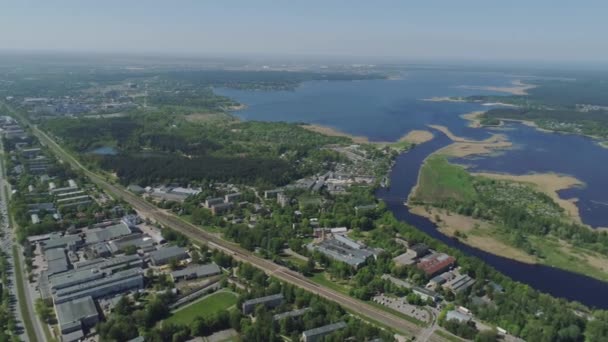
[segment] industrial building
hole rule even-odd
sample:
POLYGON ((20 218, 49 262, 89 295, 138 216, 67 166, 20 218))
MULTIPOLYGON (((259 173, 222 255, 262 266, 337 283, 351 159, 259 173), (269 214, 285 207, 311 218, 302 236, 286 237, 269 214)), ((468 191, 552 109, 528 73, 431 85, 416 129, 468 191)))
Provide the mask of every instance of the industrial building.
POLYGON ((175 271, 170 274, 174 282, 179 282, 177 281, 209 277, 215 275, 222 274, 219 266, 213 263, 204 265, 190 266, 184 269, 175 271))
POLYGON ((440 301, 441 299, 439 295, 433 291, 422 287, 415 286, 413 287, 412 288, 412 292, 420 297, 422 300, 427 301, 430 299, 436 302, 440 301))
POLYGON ((346 323, 341 321, 336 323, 331 324, 316 328, 304 331, 302 334, 302 338, 304 342, 313 342, 320 341, 326 336, 334 332, 347 327, 346 323))
POLYGON ((342 235, 334 235, 333 238, 324 240, 317 244, 310 244, 306 247, 312 251, 317 251, 335 260, 346 263, 356 268, 366 262, 368 258, 372 257, 374 255, 373 251, 368 249, 364 246, 342 235))
POLYGON ((77 235, 67 235, 63 236, 56 234, 52 234, 49 239, 42 242, 42 250, 44 251, 49 249, 60 248, 68 248, 73 250, 82 245, 83 241, 81 237, 77 235))
POLYGON ((242 312, 246 315, 252 313, 258 305, 262 305, 268 308, 273 308, 278 306, 282 304, 284 299, 283 295, 281 293, 268 296, 253 299, 243 302, 242 307, 242 312))
POLYGON ((451 310, 447 312, 446 317, 446 321, 455 320, 461 323, 466 323, 472 320, 472 317, 470 316, 455 310, 451 310))
POLYGON ((455 258, 446 254, 442 253, 436 253, 429 256, 422 258, 417 265, 417 267, 425 272, 427 276, 433 276, 439 273, 443 272, 447 270, 455 264, 456 260, 455 258))
POLYGON ((56 274, 62 273, 68 271, 69 267, 69 263, 64 248, 54 248, 45 250, 44 255, 47 262, 47 274, 50 276, 56 274))
POLYGON ((63 336, 62 340, 65 342, 79 341, 84 336, 83 329, 94 327, 99 320, 99 315, 95 304, 92 298, 90 296, 63 303, 54 305, 57 316, 58 325, 63 336))
POLYGON ((142 249, 146 251, 153 248, 155 243, 152 237, 139 233, 127 235, 111 241, 107 244, 109 248, 112 253, 116 253, 123 250, 129 246, 134 246, 138 249, 142 249))
POLYGON ((475 283, 474 279, 467 275, 460 274, 453 279, 444 284, 443 287, 449 289, 455 294, 461 293, 462 292, 469 288, 475 283))
POLYGON ((157 249, 159 250, 154 251, 149 254, 150 258, 150 262, 155 266, 161 266, 168 263, 171 259, 175 259, 179 261, 183 260, 188 258, 189 256, 187 252, 184 248, 177 246, 172 246, 168 247, 164 247, 157 249))
POLYGON ((95 228, 88 230, 85 234, 85 240, 87 244, 93 244, 101 242, 108 241, 124 236, 128 235, 132 233, 127 224, 122 222, 103 228, 95 228))
POLYGON ((138 268, 119 271, 103 278, 84 282, 56 290, 53 297, 55 304, 58 304, 89 296, 95 299, 108 296, 113 294, 142 289, 144 285, 143 270, 138 268))

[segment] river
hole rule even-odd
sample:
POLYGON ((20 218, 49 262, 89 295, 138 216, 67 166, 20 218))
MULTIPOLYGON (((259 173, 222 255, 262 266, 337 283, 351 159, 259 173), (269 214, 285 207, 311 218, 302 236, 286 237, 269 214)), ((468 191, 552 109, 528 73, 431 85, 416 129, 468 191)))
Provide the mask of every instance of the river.
MULTIPOLYGON (((443 125, 456 135, 482 140, 497 131, 489 129, 468 128, 468 122, 459 116, 463 113, 489 109, 481 104, 421 101, 426 98, 449 96, 465 96, 477 94, 500 94, 496 92, 466 89, 460 86, 507 86, 515 78, 500 73, 423 70, 408 71, 400 80, 373 80, 341 82, 306 82, 293 91, 248 91, 228 89, 215 89, 219 94, 227 96, 247 105, 247 109, 234 113, 245 120, 304 122, 325 125, 355 135, 362 135, 376 141, 396 140, 409 131, 415 129, 427 129, 429 124, 443 125)), ((586 137, 541 132, 529 127, 513 123, 500 130, 514 143, 514 148, 497 155, 452 160, 470 166, 473 170, 522 174, 533 172, 553 172, 571 175, 585 182, 585 187, 560 191, 561 198, 577 198, 582 221, 594 227, 608 225, 608 192, 602 189, 608 189, 608 151, 586 137)), ((469 247, 441 234, 433 223, 427 219, 410 213, 403 204, 416 181, 421 164, 429 154, 450 143, 449 138, 434 130, 435 138, 399 156, 391 173, 391 189, 380 189, 377 196, 385 201, 395 216, 451 246, 482 259, 509 277, 552 295, 578 301, 590 306, 608 308, 608 283, 581 275, 547 266, 526 264, 500 257, 469 247)))

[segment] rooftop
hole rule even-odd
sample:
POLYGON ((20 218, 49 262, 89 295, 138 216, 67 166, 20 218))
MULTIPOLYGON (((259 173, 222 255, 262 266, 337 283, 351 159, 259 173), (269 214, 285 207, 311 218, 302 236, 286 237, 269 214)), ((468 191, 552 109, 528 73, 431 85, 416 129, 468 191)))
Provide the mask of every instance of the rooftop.
POLYGON ((314 336, 321 335, 325 335, 338 330, 344 328, 348 325, 342 321, 339 322, 319 327, 305 331, 302 334, 303 336, 308 338, 314 336))
POLYGON ((55 311, 56 309, 58 323, 62 327, 66 325, 77 323, 80 325, 80 321, 84 318, 99 315, 92 297, 91 296, 82 298, 55 305, 55 311))
POLYGON ((175 271, 170 274, 175 278, 183 277, 187 277, 192 275, 196 275, 198 277, 204 277, 213 275, 221 273, 219 266, 213 263, 204 265, 190 266, 184 269, 175 271))
POLYGON ((163 260, 167 260, 176 257, 180 257, 187 253, 184 248, 177 246, 171 246, 169 247, 164 247, 150 253, 150 259, 156 262, 163 260))
POLYGON ((103 228, 95 228, 90 230, 86 232, 85 237, 87 244, 91 244, 111 240, 123 236, 131 234, 131 231, 125 223, 121 222, 120 223, 103 228))
POLYGON ((276 300, 283 299, 283 295, 282 293, 278 293, 273 295, 262 297, 251 299, 244 302, 243 301, 243 305, 255 305, 264 303, 270 301, 276 300))

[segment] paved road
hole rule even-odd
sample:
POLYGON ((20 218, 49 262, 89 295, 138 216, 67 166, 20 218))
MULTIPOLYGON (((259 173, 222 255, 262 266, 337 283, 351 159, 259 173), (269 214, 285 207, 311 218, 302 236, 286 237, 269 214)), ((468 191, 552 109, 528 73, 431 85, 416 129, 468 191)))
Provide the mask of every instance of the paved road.
MULTIPOLYGON (((6 174, 3 161, 0 164, 0 211, 2 218, 0 223, 3 229, 4 235, 2 241, 2 249, 6 255, 11 269, 9 277, 9 289, 12 295, 15 299, 15 303, 12 309, 14 310, 17 325, 20 330, 20 340, 29 341, 23 321, 23 315, 29 315, 32 319, 35 334, 37 341, 45 341, 44 335, 40 322, 35 314, 34 304, 33 303, 31 289, 28 285, 26 270, 21 246, 15 243, 15 239, 13 229, 11 229, 8 213, 8 200, 6 194, 11 192, 10 184, 6 181, 6 174), (24 286, 23 291, 25 295, 28 312, 22 312, 18 301, 16 276, 14 267, 15 263, 21 265, 22 277, 24 286), (17 246, 17 260, 13 260, 13 246, 17 246)), ((0 142, 0 151, 3 151, 3 147, 0 142)), ((4 157, 0 153, 0 158, 4 157)))
MULTIPOLYGON (((98 174, 90 171, 39 128, 30 124, 33 133, 39 138, 40 142, 49 147, 57 157, 71 164, 73 168, 81 170, 94 183, 109 193, 126 201, 143 216, 150 218, 187 236, 194 241, 206 243, 212 247, 223 251, 238 260, 249 263, 261 269, 267 273, 281 280, 297 286, 335 302, 365 318, 384 324, 405 335, 416 335, 423 329, 413 323, 344 294, 318 285, 302 275, 265 259, 259 257, 235 244, 213 235, 192 224, 182 220, 174 215, 160 210, 155 206, 147 202, 140 197, 129 192, 121 186, 114 185, 98 174)), ((21 119, 22 123, 30 123, 23 117, 14 111, 17 117, 21 119)))

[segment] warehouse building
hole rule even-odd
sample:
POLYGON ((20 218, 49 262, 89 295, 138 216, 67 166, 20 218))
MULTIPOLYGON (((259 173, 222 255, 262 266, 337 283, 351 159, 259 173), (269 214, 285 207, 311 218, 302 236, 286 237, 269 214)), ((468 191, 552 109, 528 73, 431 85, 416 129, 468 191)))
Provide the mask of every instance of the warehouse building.
POLYGON ((103 228, 95 228, 91 229, 85 233, 85 240, 87 244, 95 244, 95 243, 108 241, 124 236, 128 235, 132 233, 128 225, 122 222, 103 228))
POLYGON ((99 320, 99 315, 93 299, 89 296, 71 301, 54 305, 57 316, 58 325, 63 336, 62 340, 71 342, 79 340, 84 336, 83 332, 83 328, 92 328, 99 320))
POLYGON ((69 263, 64 248, 54 248, 52 249, 45 250, 44 255, 47 262, 47 274, 50 276, 68 271, 69 267, 69 263))
POLYGON ((469 288, 475 283, 474 279, 467 275, 460 274, 453 279, 449 281, 444 285, 442 286, 444 287, 451 290, 454 294, 457 294, 462 292, 469 288))
POLYGON ((267 308, 273 308, 278 306, 282 304, 283 300, 283 294, 279 293, 280 294, 276 294, 268 296, 253 299, 243 302, 242 307, 242 312, 246 315, 254 312, 255 308, 259 305, 263 305, 267 308))
POLYGON ((142 289, 144 284, 142 269, 137 268, 117 272, 101 279, 94 280, 63 288, 56 291, 54 295, 54 300, 55 304, 63 303, 77 299, 90 296, 95 299, 107 296, 113 294, 142 289))
POLYGON ((187 280, 208 277, 216 275, 221 274, 221 271, 218 265, 211 263, 211 264, 192 266, 188 267, 184 269, 175 271, 170 274, 174 282, 178 282, 182 280, 187 280))
POLYGON ((446 254, 442 253, 435 253, 420 260, 417 267, 425 272, 427 276, 433 276, 447 270, 455 264, 456 260, 455 258, 446 254))
POLYGON ((171 259, 175 259, 179 261, 182 260, 187 259, 189 256, 185 249, 181 247, 175 246, 168 247, 164 247, 150 253, 150 260, 153 266, 161 266, 168 263, 171 259))
POLYGON ((147 250, 153 247, 155 243, 152 237, 144 234, 138 233, 127 235, 111 241, 108 244, 109 248, 112 253, 116 253, 123 250, 129 246, 133 246, 139 249, 147 250))
POLYGON ((52 234, 49 239, 42 242, 42 248, 44 252, 49 249, 60 248, 67 248, 74 249, 82 244, 83 242, 81 237, 77 235, 69 235, 61 236, 57 234, 52 234))

